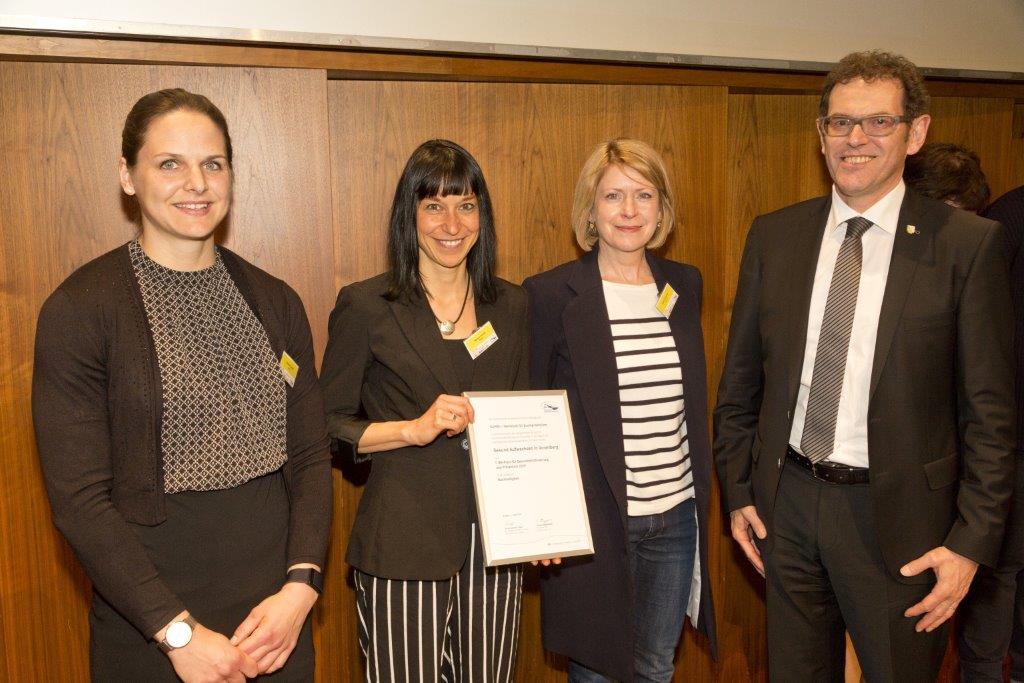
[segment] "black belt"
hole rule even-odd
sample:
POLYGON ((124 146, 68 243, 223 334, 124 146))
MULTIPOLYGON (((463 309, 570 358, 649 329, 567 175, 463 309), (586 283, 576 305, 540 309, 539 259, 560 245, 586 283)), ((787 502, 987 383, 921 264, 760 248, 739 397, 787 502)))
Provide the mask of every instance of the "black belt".
POLYGON ((825 462, 812 463, 810 459, 797 452, 793 448, 788 446, 786 453, 787 459, 811 473, 815 478, 828 483, 846 485, 869 483, 869 468, 853 467, 837 463, 825 462))

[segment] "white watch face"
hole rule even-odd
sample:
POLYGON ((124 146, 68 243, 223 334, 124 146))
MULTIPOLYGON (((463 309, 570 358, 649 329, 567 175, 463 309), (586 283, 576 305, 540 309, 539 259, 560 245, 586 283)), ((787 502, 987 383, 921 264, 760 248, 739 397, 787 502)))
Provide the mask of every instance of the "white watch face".
POLYGON ((190 642, 193 633, 192 628, 189 624, 183 621, 172 623, 168 628, 165 635, 165 640, 168 645, 174 648, 180 648, 185 646, 190 642))

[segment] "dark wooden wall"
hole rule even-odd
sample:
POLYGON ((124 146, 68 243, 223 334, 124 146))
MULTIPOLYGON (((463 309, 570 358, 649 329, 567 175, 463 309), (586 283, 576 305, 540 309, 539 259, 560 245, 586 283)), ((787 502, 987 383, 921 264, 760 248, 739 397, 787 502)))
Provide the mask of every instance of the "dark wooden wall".
MULTIPOLYGON (((135 235, 117 184, 116 167, 122 118, 137 97, 158 87, 180 86, 208 94, 227 114, 236 148, 236 199, 223 242, 297 288, 308 310, 319 354, 323 350, 327 317, 338 287, 382 270, 385 217, 400 169, 414 146, 431 137, 450 137, 471 150, 484 168, 497 211, 500 273, 514 282, 577 255, 566 221, 577 172, 588 151, 602 139, 626 134, 647 140, 664 153, 682 217, 664 253, 700 266, 705 278, 705 327, 712 395, 721 366, 740 251, 752 216, 825 191, 828 186, 813 127, 818 97, 806 93, 815 76, 715 74, 622 67, 592 70, 540 64, 383 55, 327 57, 273 48, 232 48, 77 41, 45 43, 0 34, 0 283, 0 437, 4 459, 0 481, 0 680, 87 680, 87 581, 68 547, 52 528, 34 451, 29 402, 35 317, 44 298, 72 269, 135 235), (484 79, 522 82, 429 82, 410 80, 352 80, 375 72, 402 71, 402 79, 443 72, 480 70, 484 79), (206 67, 150 64, 163 61, 217 63, 206 67), (112 55, 137 64, 96 63, 112 55), (594 83, 543 83, 560 78, 594 83), (276 68, 231 65, 269 63, 276 68)), ((711 528, 710 570, 717 603, 721 657, 713 663, 703 640, 687 629, 676 679, 700 681, 764 680, 766 674, 760 581, 739 558, 716 513, 711 528)), ((938 84, 931 139, 962 142, 979 151, 996 195, 1024 182, 1024 141, 1013 136, 1015 98, 1024 96, 1021 86, 964 85, 938 84)), ((321 681, 355 681, 361 676, 352 592, 342 554, 365 472, 339 465, 335 472, 335 524, 326 591, 315 615, 321 681)), ((540 647, 538 598, 534 579, 528 579, 517 680, 563 680, 562 663, 540 647)))

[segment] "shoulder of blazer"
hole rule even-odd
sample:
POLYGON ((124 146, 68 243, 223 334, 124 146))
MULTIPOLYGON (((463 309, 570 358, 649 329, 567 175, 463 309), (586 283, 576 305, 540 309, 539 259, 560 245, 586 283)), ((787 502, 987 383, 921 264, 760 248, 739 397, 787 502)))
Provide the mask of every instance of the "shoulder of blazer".
POLYGON ((389 284, 389 274, 385 272, 364 280, 355 282, 345 285, 339 290, 335 306, 344 297, 349 306, 354 307, 365 315, 370 314, 378 315, 388 310, 387 304, 391 303, 385 297, 389 284))
POLYGON ((648 258, 656 264, 666 278, 679 282, 696 283, 702 282, 702 276, 700 271, 696 266, 689 264, 665 258, 649 253, 648 258))
POLYGON ((542 291, 546 294, 554 292, 561 288, 566 287, 580 261, 575 259, 559 265, 553 268, 531 276, 525 279, 522 286, 529 292, 542 291))
POLYGON ((808 218, 828 210, 831 205, 831 194, 799 202, 756 217, 753 223, 804 225, 808 218))
POLYGON ((508 311, 510 315, 526 316, 528 307, 528 296, 526 291, 523 286, 515 284, 500 278, 495 278, 498 296, 493 305, 508 311))

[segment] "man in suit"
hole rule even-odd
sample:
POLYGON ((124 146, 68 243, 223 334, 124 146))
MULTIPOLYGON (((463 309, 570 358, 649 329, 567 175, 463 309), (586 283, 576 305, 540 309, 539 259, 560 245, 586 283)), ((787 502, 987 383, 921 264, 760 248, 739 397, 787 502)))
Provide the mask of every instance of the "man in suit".
POLYGON ((1012 486, 1014 429, 1010 300, 999 225, 916 194, 901 182, 905 159, 923 145, 930 120, 922 76, 907 59, 880 51, 846 55, 826 78, 818 121, 821 149, 833 181, 832 193, 755 219, 746 240, 715 417, 715 454, 733 537, 766 580, 769 668, 773 680, 843 680, 844 630, 849 630, 865 676, 871 681, 933 681, 939 669, 948 635, 944 626, 966 592, 978 566, 996 562, 1012 486))
MULTIPOLYGON (((1003 660, 1009 650, 1011 657, 1011 681, 1024 681, 1024 464, 1024 452, 1018 444, 1016 485, 1007 522, 1002 551, 996 568, 981 568, 960 610, 958 644, 962 681, 1003 681, 1003 660)), ((999 222, 1004 228, 1004 250, 1010 266, 1010 287, 1014 308, 1016 402, 1018 436, 1022 433, 1021 421, 1024 417, 1024 252, 1024 185, 1006 193, 984 211, 986 217, 999 222)))

